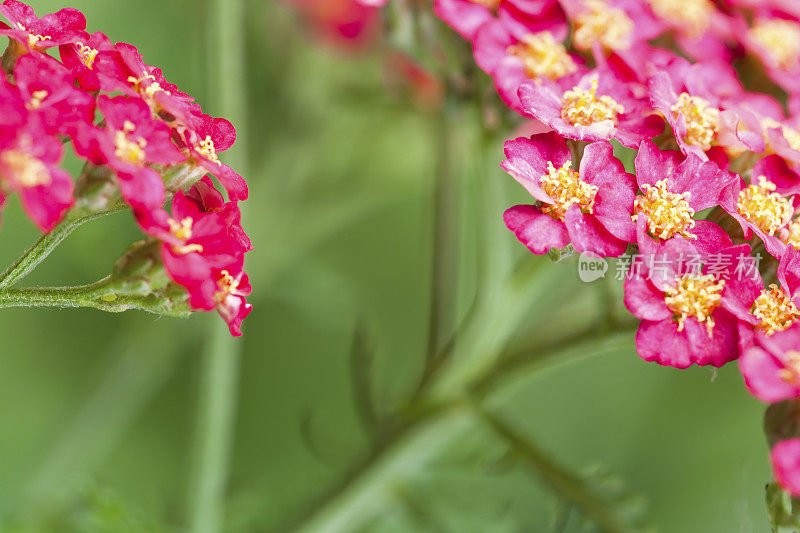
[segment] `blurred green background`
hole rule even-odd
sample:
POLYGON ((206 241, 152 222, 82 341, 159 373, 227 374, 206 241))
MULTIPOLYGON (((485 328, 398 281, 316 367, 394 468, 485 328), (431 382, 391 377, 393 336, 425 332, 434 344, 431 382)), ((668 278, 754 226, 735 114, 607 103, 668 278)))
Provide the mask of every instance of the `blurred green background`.
MULTIPOLYGON (((342 57, 313 42, 288 7, 273 1, 246 2, 246 23, 235 34, 244 41, 246 77, 241 79, 247 123, 241 138, 251 192, 245 220, 255 246, 246 265, 255 289, 243 339, 229 474, 223 531, 360 531, 533 532, 598 530, 594 522, 580 519, 570 487, 554 493, 565 472, 554 474, 489 427, 471 406, 475 401, 573 475, 580 501, 587 494, 616 501, 614 510, 663 532, 767 532, 762 490, 770 475, 761 427, 762 406, 747 394, 735 367, 678 371, 645 363, 634 352, 633 334, 620 307, 618 282, 578 283, 574 258, 557 263, 527 254, 502 226, 501 212, 526 196, 500 169, 502 134, 485 145, 474 131, 480 122, 471 110, 457 111, 449 129, 442 130, 440 113, 423 112, 385 89, 385 66, 379 53, 342 57), (441 167, 442 134, 452 152, 461 230, 460 257, 451 275, 458 280, 459 314, 464 319, 477 293, 479 309, 427 397, 407 410, 424 368, 430 300, 434 180, 441 167), (501 278, 518 269, 535 271, 531 288, 501 278), (587 335, 569 344, 595 322, 608 326, 597 341, 587 335), (387 424, 370 425, 370 409, 387 424), (459 368, 470 376, 462 388, 459 368), (575 347, 558 356, 563 344, 575 347)), ((112 316, 93 311, 6 309, 0 324, 0 532, 95 532, 184 531, 191 520, 202 353, 219 318, 161 319, 135 312, 112 316)), ((210 37, 217 23, 199 0, 70 0, 88 16, 89 28, 138 46, 148 63, 161 66, 169 79, 197 98, 208 113, 219 114, 210 37)), ((24 284, 80 284, 99 279, 138 233, 130 215, 122 214, 80 228, 24 284)), ((37 236, 14 200, 4 213, 0 258, 7 265, 37 236)), ((65 7, 58 1, 33 0, 38 15, 65 7)))

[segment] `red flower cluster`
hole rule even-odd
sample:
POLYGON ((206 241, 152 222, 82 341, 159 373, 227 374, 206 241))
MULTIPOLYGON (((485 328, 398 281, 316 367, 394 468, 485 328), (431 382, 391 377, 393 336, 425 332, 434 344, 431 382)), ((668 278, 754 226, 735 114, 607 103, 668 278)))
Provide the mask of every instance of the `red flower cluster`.
MULTIPOLYGON (((535 122, 540 134, 506 142, 504 168, 531 194, 532 204, 512 207, 504 214, 507 227, 536 255, 571 245, 577 252, 603 257, 636 256, 623 265, 626 306, 641 322, 635 343, 643 359, 679 368, 695 365, 719 366, 738 359, 749 390, 767 403, 800 398, 800 179, 800 30, 800 3, 789 0, 434 0, 436 13, 473 45, 475 62, 493 78, 500 96, 510 109, 535 122), (617 156, 633 162, 627 170, 617 156)), ((800 496, 800 439, 776 446, 773 456, 778 481, 800 496)))
POLYGON ((0 12, 10 24, 0 23, 0 33, 11 39, 2 61, 9 81, 0 80, 0 201, 4 202, 8 194, 17 192, 28 215, 42 231, 50 231, 75 203, 73 179, 59 166, 69 141, 75 153, 94 167, 108 170, 115 180, 115 189, 132 209, 143 232, 161 241, 164 266, 171 279, 187 289, 193 309, 217 310, 237 336, 242 321, 252 308, 244 299, 251 289, 242 268, 244 256, 252 247, 241 226, 237 202, 247 198, 247 185, 241 176, 220 161, 218 154, 230 148, 236 138, 235 128, 226 120, 205 115, 194 99, 166 80, 161 70, 145 63, 135 47, 125 43, 114 43, 102 33, 87 34, 84 15, 72 8, 38 18, 32 8, 16 0, 4 0, 0 12), (226 202, 206 174, 213 174, 226 190, 230 201, 226 202), (165 201, 173 194, 171 214, 164 209, 165 201), (48 53, 57 49, 60 62, 48 53))

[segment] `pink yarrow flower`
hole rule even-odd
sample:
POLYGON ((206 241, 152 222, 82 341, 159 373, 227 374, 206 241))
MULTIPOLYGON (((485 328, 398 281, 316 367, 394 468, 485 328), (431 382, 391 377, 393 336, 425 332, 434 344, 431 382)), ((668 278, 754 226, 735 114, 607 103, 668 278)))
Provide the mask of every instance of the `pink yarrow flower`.
MULTIPOLYGON (((718 95, 711 92, 703 77, 706 67, 699 65, 694 65, 678 70, 681 81, 673 80, 668 72, 656 72, 649 82, 650 99, 653 107, 663 115, 670 126, 680 149, 686 154, 694 154, 703 159, 708 159, 707 153, 714 145, 738 150, 751 149, 758 151, 763 149, 762 132, 750 132, 740 130, 740 117, 734 110, 724 108, 724 102, 718 95)), ((717 71, 715 88, 726 87, 721 82, 726 79, 717 71)))
POLYGON ((693 0, 689 2, 673 0, 646 0, 648 5, 657 19, 663 24, 663 31, 668 32, 683 52, 700 62, 711 58, 728 62, 733 57, 732 50, 736 40, 736 30, 733 19, 717 8, 714 0, 693 0))
POLYGON ((468 40, 473 41, 482 26, 491 20, 499 20, 517 36, 534 33, 548 29, 553 32, 558 40, 562 40, 566 37, 567 25, 563 10, 557 0, 434 0, 434 10, 437 16, 468 40), (559 25, 556 29, 551 25, 556 21, 559 25))
POLYGON ((148 105, 153 113, 171 126, 187 126, 194 116, 200 114, 200 107, 189 94, 181 91, 173 84, 166 80, 161 69, 146 64, 135 46, 125 43, 118 43, 114 46, 118 54, 105 56, 106 64, 101 65, 106 69, 104 75, 106 91, 118 90, 130 96, 143 99, 148 105), (118 58, 120 63, 116 64, 118 58))
POLYGON ((788 92, 793 93, 798 93, 797 78, 800 73, 800 22, 797 18, 780 14, 774 16, 775 12, 761 9, 757 14, 751 24, 747 24, 744 19, 738 21, 736 28, 742 43, 747 50, 761 61, 770 78, 788 92))
POLYGON ((588 252, 603 256, 618 256, 626 250, 628 242, 633 242, 636 236, 635 227, 631 219, 635 190, 634 177, 624 171, 622 164, 613 156, 613 149, 609 143, 601 142, 586 146, 579 170, 573 170, 571 154, 564 140, 556 133, 550 132, 506 142, 505 146, 506 160, 502 165, 541 205, 518 205, 507 210, 504 215, 505 224, 533 253, 542 254, 553 248, 563 248, 570 243, 581 253, 588 252))
POLYGON ((645 5, 639 0, 561 0, 568 17, 574 26, 573 42, 576 49, 591 51, 597 61, 609 54, 620 54, 626 58, 642 51, 641 46, 658 35, 662 31, 663 25, 657 22, 645 5))
POLYGON ((520 35, 514 35, 511 29, 499 20, 492 19, 480 28, 474 42, 474 53, 477 64, 493 77, 499 94, 507 105, 518 112, 523 113, 518 94, 519 87, 528 80, 548 80, 556 83, 561 89, 565 90, 575 85, 583 72, 583 61, 579 56, 568 53, 562 41, 564 37, 560 37, 554 32, 562 33, 564 23, 563 17, 548 24, 545 20, 535 32, 530 30, 520 35))
POLYGON ((123 198, 136 210, 159 210, 165 201, 165 190, 161 176, 148 164, 169 165, 184 161, 186 157, 172 141, 169 127, 161 121, 153 118, 149 107, 141 100, 120 96, 112 98, 103 95, 98 98, 98 106, 105 119, 105 127, 86 126, 74 140, 75 152, 97 165, 108 165, 117 173, 123 198))
POLYGON ((638 226, 638 242, 641 253, 652 253, 659 247, 676 238, 691 240, 700 253, 709 253, 732 244, 730 238, 722 228, 715 223, 694 218, 697 212, 717 205, 720 196, 734 176, 721 171, 714 162, 702 160, 693 154, 685 159, 679 151, 661 151, 650 141, 641 143, 635 161, 636 179, 641 192, 636 198, 633 213, 638 226))
POLYGON ((694 364, 720 366, 739 357, 739 344, 748 341, 740 338, 758 320, 749 312, 762 286, 757 270, 744 271, 740 265, 750 265, 750 246, 743 245, 721 249, 712 256, 701 253, 689 240, 674 239, 652 254, 643 256, 633 263, 624 284, 625 294, 624 303, 631 313, 642 320, 636 336, 637 351, 644 360, 679 368, 686 368, 694 364))
POLYGON ((624 146, 636 149, 642 141, 651 139, 663 131, 663 123, 659 117, 651 114, 648 103, 642 99, 635 98, 624 84, 618 81, 607 69, 593 71, 584 76, 573 89, 563 91, 552 83, 527 82, 520 87, 519 94, 523 110, 529 115, 545 123, 565 138, 589 142, 616 139, 624 146))
POLYGON ((211 310, 219 307, 222 315, 237 328, 241 318, 246 315, 246 305, 241 299, 250 291, 246 276, 240 275, 244 254, 253 247, 241 228, 239 211, 235 203, 225 203, 208 178, 204 178, 187 196, 180 192, 174 196, 171 215, 162 210, 146 213, 138 219, 144 231, 162 241, 162 258, 166 271, 173 280, 188 289, 190 306, 196 309, 211 310), (228 301, 231 296, 235 301, 228 301))
POLYGON ((48 133, 69 136, 74 136, 83 125, 94 122, 95 101, 92 96, 74 86, 75 79, 69 71, 55 60, 43 54, 22 56, 17 62, 14 69, 15 82, 24 105, 33 113, 39 116, 48 133))
POLYGON ((741 177, 734 176, 721 196, 720 204, 741 226, 745 239, 750 239, 754 232, 764 243, 767 251, 777 259, 781 259, 789 242, 800 247, 800 223, 793 222, 795 210, 800 203, 797 195, 800 191, 800 176, 788 168, 784 160, 773 154, 758 161, 753 167, 749 186, 741 177))
POLYGON ((82 87, 87 91, 95 91, 104 90, 111 93, 118 88, 117 80, 125 76, 125 67, 121 57, 115 46, 106 35, 100 32, 95 32, 71 43, 60 46, 59 50, 62 63, 73 72, 82 87))
POLYGON ((797 322, 797 309, 795 306, 792 326, 769 335, 765 332, 758 332, 755 337, 755 344, 744 352, 738 362, 747 387, 753 395, 764 402, 773 403, 791 399, 800 398, 800 326, 797 322))
POLYGON ((39 50, 75 42, 81 38, 86 27, 86 19, 80 11, 72 8, 65 8, 55 13, 46 15, 40 18, 35 15, 33 8, 17 0, 5 0, 0 6, 0 12, 11 24, 10 26, 0 21, 0 35, 6 35, 11 39, 23 44, 28 51, 39 50))
POLYGON ((60 221, 74 201, 73 196, 74 184, 68 173, 58 166, 64 155, 64 145, 56 138, 48 134, 40 118, 35 115, 29 115, 26 123, 15 127, 0 127, 0 204, 4 204, 8 194, 12 192, 18 193, 25 211, 42 232, 48 232, 60 221))
MULTIPOLYGON (((216 280, 216 289, 213 295, 216 310, 228 325, 233 336, 241 336, 241 323, 252 311, 252 306, 245 299, 252 291, 247 274, 242 271, 241 259, 237 259, 226 268, 212 268, 212 279, 216 280)), ((186 194, 204 213, 216 213, 221 216, 227 230, 227 237, 236 257, 252 250, 252 243, 241 226, 241 215, 236 202, 226 202, 208 177, 204 177, 186 194)))
POLYGON ((228 325, 232 336, 242 336, 241 327, 243 320, 252 312, 252 305, 247 302, 246 297, 250 295, 252 290, 247 274, 242 271, 233 272, 223 269, 213 269, 213 275, 217 280, 217 289, 214 294, 214 299, 218 313, 228 325))
POLYGON ((231 200, 238 201, 248 199, 248 189, 245 180, 231 168, 220 161, 218 154, 228 150, 234 143, 236 139, 236 131, 233 125, 227 120, 203 114, 195 117, 183 134, 184 149, 188 152, 192 160, 204 169, 218 178, 228 193, 231 200))

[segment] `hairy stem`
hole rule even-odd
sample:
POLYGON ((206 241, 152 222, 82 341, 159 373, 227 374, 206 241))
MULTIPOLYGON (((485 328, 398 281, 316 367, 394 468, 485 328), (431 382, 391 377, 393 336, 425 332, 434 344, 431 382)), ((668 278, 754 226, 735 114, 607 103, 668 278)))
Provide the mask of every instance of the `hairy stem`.
POLYGON ((12 286, 32 272, 40 263, 45 260, 59 244, 76 229, 87 222, 126 209, 125 203, 118 203, 107 209, 90 213, 68 213, 62 221, 48 233, 43 235, 8 268, 0 276, 0 290, 12 286))
POLYGON ((0 290, 0 308, 19 307, 62 308, 89 308, 116 313, 136 309, 164 316, 179 317, 188 317, 193 311, 182 299, 177 301, 159 292, 143 295, 128 294, 115 292, 112 278, 106 278, 90 285, 67 287, 44 287, 0 290))

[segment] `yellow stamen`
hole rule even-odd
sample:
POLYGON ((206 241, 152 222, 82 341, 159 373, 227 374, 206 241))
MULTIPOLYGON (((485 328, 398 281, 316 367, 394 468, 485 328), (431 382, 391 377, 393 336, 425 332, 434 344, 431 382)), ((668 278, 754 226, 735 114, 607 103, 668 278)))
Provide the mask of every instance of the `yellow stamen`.
POLYGON ((774 235, 776 231, 788 223, 793 214, 793 208, 790 200, 775 192, 777 186, 762 176, 758 176, 758 184, 751 184, 740 192, 737 203, 737 209, 740 214, 768 235, 774 235))
POLYGON ((79 55, 83 63, 87 68, 92 69, 97 56, 99 52, 98 50, 94 49, 87 45, 82 43, 76 43, 78 50, 79 55))
POLYGON ((239 278, 235 278, 226 270, 221 270, 220 277, 217 282, 218 290, 214 295, 214 299, 218 304, 222 304, 228 297, 236 292, 241 281, 239 278))
POLYGON ((666 290, 665 301, 666 305, 673 313, 678 323, 678 331, 682 331, 684 327, 684 321, 690 317, 694 317, 700 322, 706 324, 707 331, 710 337, 714 325, 714 321, 711 315, 720 304, 725 283, 722 279, 718 279, 713 275, 684 274, 676 279, 675 285, 666 290))
POLYGON ((784 355, 784 362, 785 368, 779 370, 778 377, 789 385, 800 386, 800 352, 791 350, 784 355))
POLYGON ((164 92, 169 96, 170 92, 163 89, 152 74, 149 74, 141 78, 137 78, 133 76, 129 76, 127 80, 133 87, 138 92, 147 96, 152 97, 158 92, 164 92), (149 79, 150 83, 144 88, 142 84, 149 79))
POLYGON ((468 0, 472 3, 478 4, 483 6, 491 10, 496 10, 499 6, 503 0, 468 0))
POLYGON ((49 94, 47 90, 42 90, 38 91, 34 91, 31 96, 31 100, 25 106, 30 110, 35 110, 40 108, 44 99, 46 99, 49 94))
POLYGON ((577 71, 577 66, 567 52, 562 43, 556 41, 551 33, 547 31, 526 35, 519 44, 509 47, 508 53, 516 56, 522 59, 528 77, 534 79, 542 77, 555 80, 577 71))
POLYGON ((51 176, 45 164, 39 159, 34 157, 29 154, 15 150, 8 150, 0 153, 0 163, 8 169, 16 183, 23 187, 28 188, 43 185, 49 185, 51 182, 51 176))
POLYGON ((28 33, 28 43, 31 48, 35 48, 38 43, 44 41, 52 39, 52 36, 47 35, 35 34, 30 30, 20 23, 15 24, 19 30, 24 31, 28 33))
POLYGON ((617 103, 612 97, 604 95, 597 98, 596 92, 598 85, 597 80, 592 80, 591 89, 587 91, 576 87, 563 94, 561 118, 570 124, 588 126, 606 120, 611 120, 616 126, 618 114, 624 113, 624 107, 617 103))
POLYGON ((761 320, 756 327, 768 335, 772 335, 777 332, 785 330, 796 322, 800 317, 800 311, 791 300, 788 296, 778 285, 773 283, 767 289, 763 289, 760 295, 755 299, 751 313, 761 320))
POLYGON ((800 61, 800 25, 789 20, 781 19, 758 20, 749 31, 750 38, 766 51, 772 63, 782 70, 797 71, 800 61))
POLYGON ((571 169, 571 162, 567 161, 561 168, 556 169, 551 162, 547 163, 548 173, 540 177, 540 186, 555 203, 542 205, 542 212, 558 220, 563 220, 567 210, 571 206, 577 204, 583 213, 592 213, 595 199, 599 187, 585 182, 581 180, 578 172, 571 169))
POLYGON ((599 0, 588 0, 584 3, 590 10, 580 13, 575 19, 575 28, 573 40, 576 47, 580 49, 590 49, 595 42, 599 42, 606 48, 614 50, 628 49, 631 43, 630 37, 634 28, 634 23, 622 9, 610 7, 606 2, 599 0))
POLYGON ((124 121, 123 130, 116 131, 115 136, 115 154, 118 159, 134 164, 139 165, 144 164, 146 157, 145 148, 148 142, 143 138, 139 138, 135 141, 131 139, 129 135, 135 131, 135 125, 129 121, 124 121))
POLYGON ((668 182, 666 178, 656 182, 654 186, 645 183, 642 187, 644 195, 638 195, 635 200, 634 207, 633 221, 637 221, 640 214, 647 217, 648 232, 651 236, 665 240, 677 235, 696 240, 697 236, 689 231, 695 226, 694 216, 695 212, 687 201, 692 196, 688 191, 680 194, 674 193, 667 190, 668 182))
MULTIPOLYGON (((168 219, 171 234, 180 240, 184 242, 192 237, 193 218, 189 217, 185 217, 179 222, 171 218, 168 219)), ((202 246, 198 244, 186 244, 178 246, 173 244, 172 248, 175 253, 182 255, 192 252, 202 252, 203 250, 202 246)))
POLYGON ((711 17, 715 10, 713 4, 708 0, 648 0, 651 7, 656 15, 677 27, 681 28, 686 33, 691 36, 698 36, 707 30, 711 21, 711 17))
POLYGON ((684 117, 687 131, 684 140, 687 144, 699 146, 702 150, 708 150, 711 146, 715 135, 718 131, 718 123, 719 109, 712 106, 704 99, 684 92, 679 95, 677 102, 670 107, 676 118, 681 113, 684 117))
POLYGON ((206 158, 215 163, 220 163, 215 147, 214 143, 210 135, 203 140, 200 140, 196 147, 196 151, 206 158))

